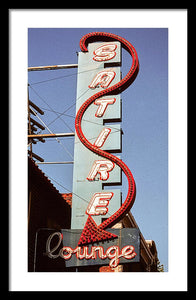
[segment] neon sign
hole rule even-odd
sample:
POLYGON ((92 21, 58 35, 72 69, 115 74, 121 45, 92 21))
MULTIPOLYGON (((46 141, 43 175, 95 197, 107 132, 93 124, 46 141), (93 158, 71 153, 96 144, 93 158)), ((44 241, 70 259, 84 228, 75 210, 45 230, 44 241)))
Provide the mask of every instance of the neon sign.
MULTIPOLYGON (((78 139, 84 147, 82 148, 84 155, 89 155, 89 161, 94 160, 91 164, 86 165, 86 171, 88 171, 86 178, 88 182, 83 181, 83 186, 78 182, 82 182, 82 177, 78 180, 74 177, 75 183, 76 192, 80 191, 81 187, 84 189, 89 187, 90 191, 94 192, 89 199, 89 203, 84 212, 80 210, 80 214, 87 216, 85 224, 79 223, 84 228, 77 246, 81 246, 98 241, 101 234, 103 241, 112 238, 116 238, 115 234, 111 237, 105 230, 116 223, 129 211, 133 204, 135 197, 135 184, 133 176, 126 164, 118 157, 110 153, 107 148, 103 149, 110 140, 112 133, 112 127, 105 127, 97 130, 98 134, 94 142, 88 136, 88 132, 92 124, 86 124, 84 121, 90 109, 92 123, 102 119, 99 125, 103 125, 104 117, 107 112, 117 101, 118 94, 129 86, 135 79, 139 70, 139 62, 135 48, 125 39, 114 34, 102 32, 94 32, 83 36, 80 42, 80 47, 83 53, 80 54, 79 61, 84 66, 87 58, 90 69, 92 64, 95 68, 95 74, 89 74, 85 81, 79 75, 78 80, 78 89, 81 93, 80 81, 87 84, 89 89, 88 93, 89 97, 84 97, 77 107, 77 112, 75 122, 75 127, 78 139), (118 207, 115 212, 110 213, 110 203, 113 202, 115 191, 105 192, 100 185, 96 186, 96 182, 104 182, 108 183, 112 176, 114 170, 123 171, 127 178, 128 182, 128 190, 126 198, 123 204, 118 207), (119 68, 107 68, 107 60, 110 64, 120 62, 120 48, 121 46, 127 50, 132 57, 132 64, 130 70, 124 78, 120 80, 119 68), (106 220, 99 219, 99 223, 96 223, 94 217, 108 214, 106 220), (92 104, 98 105, 96 112, 92 114, 92 104), (106 43, 99 44, 91 43, 100 40, 106 43), (94 230, 88 230, 93 223, 94 230), (95 156, 90 157, 92 152, 95 156), (92 182, 91 187, 88 183, 92 182), (86 48, 89 43, 89 49, 86 48), (96 69, 102 70, 97 72, 96 69)), ((73 214, 77 211, 77 207, 73 206, 72 220, 74 225, 73 229, 77 222, 77 216, 73 214)), ((76 200, 73 197, 73 205, 76 200)), ((75 152, 77 156, 77 148, 75 152)))
POLYGON ((70 260, 75 253, 76 258, 80 260, 91 260, 89 259, 95 260, 98 258, 104 261, 107 257, 110 261, 109 262, 110 267, 114 268, 118 266, 121 257, 127 260, 131 260, 132 259, 137 255, 134 251, 134 246, 130 245, 126 245, 121 250, 120 247, 116 245, 113 245, 104 249, 103 246, 92 246, 90 250, 88 246, 78 247, 78 245, 75 249, 71 249, 73 248, 69 246, 63 246, 62 248, 58 249, 63 239, 62 233, 58 232, 53 232, 48 238, 46 244, 46 250, 45 255, 46 255, 50 258, 55 259, 59 257, 63 258, 66 261, 70 260), (51 242, 54 236, 58 236, 58 240, 56 244, 52 249, 51 244, 51 242), (58 250, 57 254, 53 253, 55 252, 58 250))
POLYGON ((45 250, 41 247, 42 259, 44 251, 44 257, 51 260, 60 258, 64 260, 66 267, 81 266, 100 264, 108 264, 114 269, 120 263, 134 262, 139 261, 139 228, 129 228, 115 229, 111 227, 122 219, 127 213, 134 203, 136 191, 134 179, 130 170, 120 157, 113 154, 121 152, 121 128, 119 124, 113 123, 121 121, 121 99, 119 93, 125 90, 135 79, 139 70, 139 64, 136 50, 127 40, 114 34, 102 32, 94 32, 83 36, 79 43, 82 52, 78 52, 78 70, 77 93, 75 127, 76 133, 75 137, 73 183, 71 229, 51 233, 45 229, 45 250), (121 46, 132 56, 132 63, 129 71, 125 77, 121 79, 120 67, 121 61, 121 46), (128 179, 128 188, 127 195, 122 205, 121 202, 121 189, 110 189, 104 190, 104 185, 121 185, 122 171, 128 179), (111 124, 104 127, 106 121, 111 124))
POLYGON ((102 241, 100 235, 100 241, 91 245, 82 246, 78 246, 78 241, 83 230, 73 229, 62 229, 58 231, 53 229, 47 229, 41 228, 37 233, 35 249, 36 254, 34 259, 35 265, 35 271, 41 271, 58 270, 59 267, 62 272, 64 268, 75 267, 79 267, 95 265, 108 265, 112 268, 116 268, 120 264, 135 262, 139 262, 140 244, 139 229, 135 228, 112 229, 108 229, 108 234, 115 234, 119 237, 116 239, 110 239, 106 241, 102 241))

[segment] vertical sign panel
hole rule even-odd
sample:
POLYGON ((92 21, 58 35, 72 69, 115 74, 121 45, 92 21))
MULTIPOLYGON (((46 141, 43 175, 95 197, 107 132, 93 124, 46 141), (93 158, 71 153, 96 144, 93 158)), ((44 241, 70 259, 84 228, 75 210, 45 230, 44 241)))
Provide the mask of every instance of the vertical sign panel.
MULTIPOLYGON (((83 229, 89 214, 92 217, 97 225, 101 224, 103 219, 110 217, 116 211, 121 207, 121 193, 120 189, 104 189, 104 185, 121 185, 121 169, 113 163, 99 156, 86 148, 75 134, 74 162, 73 181, 72 216, 71 229, 83 229)), ((77 96, 76 109, 76 113, 83 103, 90 97, 99 91, 105 89, 121 80, 120 66, 121 62, 121 44, 118 42, 107 42, 103 43, 92 43, 88 45, 88 52, 80 52, 78 60, 77 96)), ((121 153, 121 125, 113 123, 121 121, 121 102, 120 95, 111 95, 97 98, 85 112, 82 121, 82 129, 86 138, 93 144, 103 150, 113 153, 121 153)))

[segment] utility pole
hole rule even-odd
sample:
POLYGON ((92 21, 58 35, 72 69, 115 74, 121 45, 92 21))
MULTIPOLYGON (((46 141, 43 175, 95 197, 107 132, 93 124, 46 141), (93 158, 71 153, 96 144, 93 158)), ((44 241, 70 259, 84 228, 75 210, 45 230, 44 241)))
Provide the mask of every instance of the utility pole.
MULTIPOLYGON (((32 135, 31 134, 32 132, 31 128, 30 119, 30 114, 29 99, 29 88, 28 86, 27 93, 28 95, 27 100, 28 114, 28 134, 32 135)), ((32 158, 32 141, 30 141, 30 146, 29 144, 30 148, 29 153, 30 158, 32 158)))
MULTIPOLYGON (((32 144, 36 144, 38 142, 34 140, 34 136, 36 136, 35 132, 37 131, 37 127, 43 130, 46 128, 31 117, 31 114, 36 115, 34 111, 34 110, 31 109, 31 107, 36 110, 36 111, 42 115, 45 113, 36 105, 29 99, 29 87, 28 89, 28 104, 27 102, 28 108, 28 137, 31 136, 28 139, 29 146, 30 148, 28 151, 30 158, 35 158, 41 162, 42 162, 45 160, 36 154, 34 152, 33 154, 32 145, 32 144)), ((43 143, 45 143, 45 141, 42 136, 37 139, 43 143)))

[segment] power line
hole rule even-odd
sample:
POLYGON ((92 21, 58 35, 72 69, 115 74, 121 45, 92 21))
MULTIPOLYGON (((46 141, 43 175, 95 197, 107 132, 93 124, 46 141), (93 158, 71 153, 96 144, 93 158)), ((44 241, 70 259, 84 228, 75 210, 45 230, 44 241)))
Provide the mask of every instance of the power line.
POLYGON ((88 87, 76 100, 74 104, 73 104, 64 111, 52 121, 47 125, 51 125, 53 123, 60 117, 64 114, 70 109, 75 106, 77 101, 88 91, 88 87))
POLYGON ((88 90, 88 88, 78 97, 74 103, 67 108, 61 113, 58 113, 54 110, 53 109, 42 96, 41 97, 37 91, 35 91, 35 90, 31 85, 30 83, 29 85, 30 87, 39 98, 50 108, 52 112, 53 112, 58 116, 54 119, 49 123, 48 122, 48 126, 55 122, 59 117, 63 123, 72 131, 73 131, 66 122, 62 119, 61 118, 62 115, 65 115, 66 112, 76 105, 76 103, 88 90))
MULTIPOLYGON (((82 122, 86 122, 97 125, 97 126, 101 126, 101 127, 104 125, 97 122, 85 119, 81 119, 84 121, 82 122)), ((57 111, 56 112, 56 113, 61 115, 61 116, 63 115, 67 117, 74 118, 75 120, 75 116, 69 115, 70 114, 61 113, 57 111)), ((115 133, 116 131, 120 131, 122 130, 116 127, 112 126, 113 129, 116 129, 115 133)), ((52 111, 43 107, 41 108, 46 111, 52 111)))
MULTIPOLYGON (((33 109, 32 109, 37 118, 41 121, 39 122, 43 122, 42 123, 51 134, 54 134, 45 123, 37 114, 33 109)), ((56 136, 55 138, 56 140, 64 149, 70 156, 73 160, 73 156, 61 142, 56 136)))
MULTIPOLYGON (((59 116, 47 102, 35 89, 30 85, 32 84, 29 84, 30 87, 37 96, 49 107, 54 114, 56 114, 59 119, 66 125, 69 130, 73 131, 73 130, 62 118, 61 120, 61 116, 59 116)), ((48 127, 50 124, 49 122, 48 127)))
MULTIPOLYGON (((67 112, 67 111, 76 105, 76 103, 79 99, 81 97, 88 91, 88 89, 84 91, 85 92, 81 94, 80 97, 77 98, 75 103, 68 107, 65 111, 61 112, 56 111, 51 108, 52 109, 47 109, 43 107, 41 108, 46 111, 50 111, 56 114, 57 116, 56 118, 49 123, 48 122, 48 126, 55 122, 59 117, 62 121, 64 120, 60 118, 60 117, 64 115, 65 116, 70 117, 75 119, 75 116, 73 116, 65 113, 67 112)), ((101 126, 103 125, 97 122, 93 121, 92 121, 85 119, 83 119, 84 122, 88 122, 92 124, 99 125, 97 126, 101 126)), ((42 100, 49 106, 45 100, 32 88, 33 90, 40 98, 42 100)), ((116 129, 117 131, 121 131, 121 129, 113 127, 113 129, 116 129)), ((74 131, 71 129, 70 129, 70 130, 74 131)))
MULTIPOLYGON (((101 69, 99 68, 101 67, 85 71, 74 73, 67 75, 57 77, 29 84, 30 87, 37 96, 51 109, 47 111, 51 111, 52 112, 58 116, 47 125, 41 119, 37 114, 35 111, 35 114, 42 123, 51 134, 54 134, 48 127, 58 119, 59 119, 72 131, 73 131, 66 122, 62 119, 61 118, 62 115, 70 117, 75 118, 75 116, 72 116, 65 113, 70 110, 72 107, 76 106, 77 101, 83 96, 86 94, 89 89, 88 88, 78 97, 74 103, 67 108, 61 113, 54 110, 47 102, 32 86, 33 85, 40 84, 60 79, 73 76, 81 73, 92 72, 90 71, 101 69)), ((83 201, 89 204, 89 199, 87 200, 79 195, 71 191, 56 180, 50 176, 45 173, 45 175, 49 178, 54 182, 65 190, 81 199, 83 201)), ((73 157, 71 153, 64 146, 58 138, 55 138, 57 141, 72 158, 73 160, 73 157)), ((100 124, 98 123, 87 120, 83 120, 90 123, 93 123, 100 126, 100 124)), ((116 131, 120 131, 119 128, 116 128, 116 131)), ((61 162, 64 163, 72 163, 70 162, 61 162)), ((51 164, 55 162, 47 162, 51 164)), ((108 215, 110 216, 109 212, 108 215)))
POLYGON ((31 86, 34 85, 40 84, 52 81, 61 79, 77 75, 78 74, 80 74, 93 71, 96 70, 100 69, 102 68, 99 67, 89 70, 78 72, 66 75, 55 77, 53 78, 40 81, 31 83, 31 86))
POLYGON ((72 75, 76 75, 93 71, 102 69, 101 67, 97 67, 97 68, 92 69, 79 72, 74 73, 67 75, 61 76, 46 80, 32 83, 28 85, 31 87, 31 88, 40 99, 58 116, 48 124, 48 126, 55 122, 59 117, 67 127, 72 131, 72 130, 66 122, 61 119, 61 116, 70 109, 75 106, 77 101, 88 91, 88 88, 77 98, 75 103, 69 107, 63 112, 58 115, 57 114, 43 98, 43 97, 38 94, 32 86, 33 85, 47 82, 64 78, 74 76, 72 75))
MULTIPOLYGON (((77 196, 79 198, 86 203, 89 204, 89 200, 86 199, 75 193, 71 191, 67 188, 54 179, 50 176, 45 173, 45 175, 53 181, 58 185, 73 195, 77 196)), ((108 211, 108 214, 107 212, 108 216, 112 216, 111 215, 108 211)))

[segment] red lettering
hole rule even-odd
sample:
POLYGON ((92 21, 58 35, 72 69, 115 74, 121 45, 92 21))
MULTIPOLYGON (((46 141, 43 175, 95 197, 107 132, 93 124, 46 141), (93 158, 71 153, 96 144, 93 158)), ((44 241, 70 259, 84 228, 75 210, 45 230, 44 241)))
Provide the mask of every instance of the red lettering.
POLYGON ((113 197, 114 193, 112 192, 104 192, 100 193, 95 193, 91 199, 87 208, 86 213, 86 214, 93 215, 104 215, 108 212, 108 208, 107 207, 109 203, 109 200, 113 197))
POLYGON ((94 161, 93 165, 88 175, 87 179, 90 181, 94 180, 97 174, 100 174, 100 180, 107 180, 109 177, 109 172, 112 171, 115 165, 112 161, 106 160, 97 160, 95 161, 94 161))
POLYGON ((116 55, 115 49, 117 48, 117 45, 113 44, 107 44, 103 45, 98 48, 94 51, 94 55, 96 55, 92 58, 96 61, 104 61, 109 60, 115 57, 116 55))
POLYGON ((89 88, 93 89, 98 87, 107 88, 114 78, 116 74, 113 70, 103 70, 96 74, 96 75, 89 86, 89 88))
POLYGON ((89 254, 88 252, 90 248, 87 246, 82 247, 78 247, 78 246, 74 249, 68 246, 65 246, 60 249, 58 254, 53 254, 53 252, 57 250, 59 247, 61 243, 63 238, 61 233, 59 232, 55 232, 49 236, 47 241, 46 244, 46 253, 43 254, 46 255, 50 258, 55 259, 59 257, 64 258, 62 259, 67 260, 71 259, 73 254, 75 254, 77 259, 81 260, 84 259, 96 259, 98 253, 98 257, 103 260, 107 258, 111 260, 110 261, 109 264, 111 268, 114 268, 118 266, 121 257, 122 257, 129 260, 134 258, 137 254, 134 251, 134 247, 131 245, 127 245, 123 247, 121 251, 120 250, 119 246, 115 245, 111 246, 106 249, 104 254, 104 248, 101 246, 92 246, 89 254), (52 249, 51 248, 51 242, 54 236, 58 236, 59 239, 56 246, 52 249))

